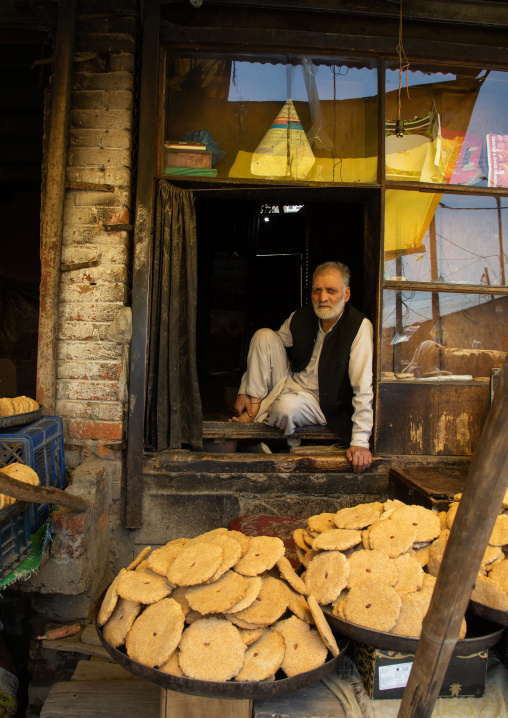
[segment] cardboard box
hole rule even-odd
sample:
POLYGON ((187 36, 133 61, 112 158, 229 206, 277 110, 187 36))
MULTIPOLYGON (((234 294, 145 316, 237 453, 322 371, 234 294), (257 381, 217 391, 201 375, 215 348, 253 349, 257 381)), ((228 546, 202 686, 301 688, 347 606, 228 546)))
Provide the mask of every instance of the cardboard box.
MULTIPOLYGON (((361 676, 369 696, 373 699, 398 699, 402 698, 409 676, 414 659, 414 655, 395 651, 380 650, 373 647, 358 643, 353 643, 353 659, 361 676)), ((440 697, 483 697, 485 689, 488 655, 488 649, 468 656, 452 656, 439 694, 440 697)))

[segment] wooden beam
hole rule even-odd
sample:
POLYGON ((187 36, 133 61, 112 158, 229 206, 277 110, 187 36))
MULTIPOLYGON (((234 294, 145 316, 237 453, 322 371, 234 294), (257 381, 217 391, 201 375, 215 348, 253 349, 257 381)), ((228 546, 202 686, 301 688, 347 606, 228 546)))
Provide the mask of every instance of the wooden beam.
POLYGON ((34 503, 42 503, 57 504, 75 511, 87 511, 90 507, 90 502, 83 497, 68 493, 54 487, 35 486, 16 479, 10 476, 0 469, 0 493, 19 500, 34 503))
POLYGON ((466 294, 477 294, 508 295, 508 287, 491 285, 479 284, 446 283, 444 282, 421 282, 406 280, 385 280, 383 283, 383 289, 410 290, 466 294))
POLYGON ((410 676, 398 714, 399 718, 430 718, 454 647, 458 639, 461 623, 490 537, 508 484, 508 444, 506 440, 508 433, 508 362, 503 365, 503 382, 497 392, 486 420, 445 550, 428 613, 424 619, 422 631, 410 676))
POLYGON ((41 247, 41 270, 36 397, 45 414, 54 414, 56 405, 56 360, 61 251, 63 223, 68 138, 70 122, 70 102, 77 0, 65 0, 59 5, 56 38, 54 73, 52 88, 48 149, 46 164, 45 191, 42 212, 41 247))
POLYGON ((134 237, 134 253, 132 291, 132 322, 133 328, 130 356, 129 405, 127 437, 128 437, 124 523, 126 528, 134 529, 141 527, 142 505, 142 471, 147 355, 146 357, 149 316, 149 295, 153 240, 152 229, 154 197, 154 180, 156 167, 157 139, 158 89, 154 80, 159 74, 159 3, 151 0, 146 5, 143 36, 139 132, 139 136, 143 138, 139 148, 134 237))

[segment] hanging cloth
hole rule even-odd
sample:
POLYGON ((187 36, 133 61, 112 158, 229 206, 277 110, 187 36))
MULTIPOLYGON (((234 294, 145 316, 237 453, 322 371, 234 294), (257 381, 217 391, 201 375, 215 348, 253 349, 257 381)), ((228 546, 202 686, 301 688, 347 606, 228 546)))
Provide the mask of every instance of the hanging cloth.
POLYGON ((184 444, 196 449, 202 449, 202 411, 196 367, 197 252, 196 221, 192 192, 172 186, 167 180, 159 180, 156 201, 156 220, 152 272, 151 311, 149 334, 147 394, 145 424, 145 442, 148 449, 154 451, 182 448, 184 444))

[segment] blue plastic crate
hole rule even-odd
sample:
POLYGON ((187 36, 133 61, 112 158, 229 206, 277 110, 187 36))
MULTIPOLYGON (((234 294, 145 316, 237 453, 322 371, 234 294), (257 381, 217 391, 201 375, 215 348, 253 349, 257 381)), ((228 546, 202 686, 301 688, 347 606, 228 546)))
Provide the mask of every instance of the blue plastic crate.
MULTIPOLYGON (((62 418, 57 416, 46 416, 26 426, 5 430, 0 433, 0 466, 5 466, 13 462, 23 463, 35 470, 39 477, 41 486, 50 486, 61 489, 65 489, 65 461, 62 418)), ((31 532, 35 532, 48 516, 51 504, 31 504, 31 532)))
POLYGON ((0 510, 0 579, 4 578, 22 562, 28 555, 32 547, 31 534, 31 505, 24 502, 15 502, 17 503, 0 510))

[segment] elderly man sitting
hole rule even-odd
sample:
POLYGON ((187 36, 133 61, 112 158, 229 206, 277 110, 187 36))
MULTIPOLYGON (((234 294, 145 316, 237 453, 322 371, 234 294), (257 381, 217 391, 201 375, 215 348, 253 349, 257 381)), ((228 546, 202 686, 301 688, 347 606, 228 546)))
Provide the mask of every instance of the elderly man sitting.
POLYGON ((372 359, 373 349, 373 330, 371 322, 360 312, 350 305, 349 268, 340 262, 325 262, 317 267, 313 275, 312 304, 299 309, 292 313, 277 332, 267 329, 259 329, 252 338, 247 359, 247 370, 243 377, 235 405, 236 415, 231 421, 250 422, 261 422, 283 429, 286 435, 292 435, 298 426, 327 424, 348 446, 346 455, 356 473, 360 473, 371 465, 372 456, 368 446, 373 423, 372 359))

